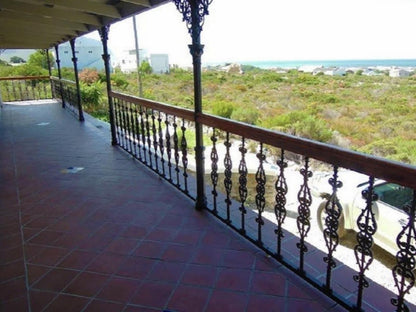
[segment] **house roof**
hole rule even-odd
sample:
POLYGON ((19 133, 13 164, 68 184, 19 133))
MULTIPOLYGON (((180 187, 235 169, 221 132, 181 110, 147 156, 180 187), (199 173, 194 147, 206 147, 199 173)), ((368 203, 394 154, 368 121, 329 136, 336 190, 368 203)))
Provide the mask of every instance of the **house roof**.
POLYGON ((7 49, 40 49, 49 48, 61 43, 111 24, 131 16, 142 12, 169 1, 167 0, 0 0, 0 48, 7 49))

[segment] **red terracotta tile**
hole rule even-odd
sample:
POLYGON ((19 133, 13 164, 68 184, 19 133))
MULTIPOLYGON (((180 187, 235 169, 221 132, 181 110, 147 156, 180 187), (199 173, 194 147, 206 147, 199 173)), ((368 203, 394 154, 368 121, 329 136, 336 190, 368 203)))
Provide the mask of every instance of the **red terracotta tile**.
POLYGON ((264 272, 254 271, 252 281, 252 291, 258 293, 267 294, 271 295, 282 296, 285 294, 286 284, 287 282, 285 278, 280 274, 272 272, 264 272))
POLYGON ((208 246, 218 248, 224 248, 228 246, 230 241, 230 236, 228 233, 222 232, 207 231, 205 235, 202 239, 202 243, 204 246, 208 246))
POLYGON ((156 308, 138 307, 139 306, 128 305, 123 312, 160 312, 160 309, 156 308))
POLYGON ((149 307, 161 309, 164 308, 175 286, 174 284, 160 283, 161 282, 144 281, 136 293, 131 299, 131 303, 149 307))
POLYGON ((166 244, 162 242, 148 241, 142 241, 136 249, 134 253, 135 256, 140 256, 152 258, 161 258, 166 248, 166 244))
POLYGON ((168 304, 167 308, 168 310, 181 311, 185 312, 186 311, 203 311, 208 301, 209 296, 211 292, 209 289, 197 287, 185 286, 179 286, 174 292, 168 304))
POLYGON ((139 281, 130 279, 115 277, 108 281, 105 286, 97 296, 97 298, 112 301, 124 303, 128 302, 130 298, 136 291, 140 283, 139 281))
POLYGON ((309 311, 324 311, 328 309, 323 305, 315 301, 287 298, 286 301, 287 310, 290 311, 298 312, 309 311))
POLYGON ((74 250, 60 262, 56 265, 59 267, 71 269, 76 269, 81 270, 85 268, 97 255, 97 252, 78 250, 74 250))
POLYGON ((14 262, 6 264, 0 265, 0 282, 8 280, 13 278, 22 277, 24 276, 25 272, 24 264, 22 260, 19 260, 14 262))
POLYGON ((193 258, 191 262, 196 264, 217 265, 221 264, 222 259, 224 250, 222 249, 207 247, 200 247, 202 248, 196 250, 193 258))
POLYGON ((40 266, 28 264, 27 267, 28 279, 29 285, 31 285, 41 278, 44 275, 50 270, 51 270, 51 267, 40 266))
POLYGON ((148 230, 146 227, 134 225, 130 225, 125 228, 125 229, 120 235, 120 236, 128 238, 136 239, 140 239, 144 237, 147 234, 148 230))
POLYGON ((43 310, 57 295, 56 293, 46 292, 42 291, 32 290, 30 293, 31 311, 34 312, 39 312, 43 310))
POLYGON ((79 244, 79 248, 82 249, 94 251, 100 251, 105 249, 112 240, 113 238, 110 236, 105 236, 95 235, 91 237, 90 237, 79 244))
POLYGON ((111 274, 117 271, 121 264, 125 261, 125 257, 121 255, 111 254, 102 254, 98 256, 87 266, 86 270, 89 271, 101 273, 106 273, 111 274))
POLYGON ((71 249, 74 248, 78 247, 79 245, 89 239, 87 234, 74 233, 70 232, 64 234, 51 244, 54 246, 71 249))
POLYGON ((202 235, 200 231, 193 230, 181 229, 174 238, 173 241, 177 243, 189 245, 195 245, 199 242, 201 235, 202 235))
MULTIPOLYGON (((266 311, 275 312, 290 311, 292 310, 286 310, 285 307, 286 298, 282 297, 274 296, 269 296, 258 294, 252 294, 249 299, 248 305, 247 308, 247 312, 251 312, 266 311)), ((311 311, 309 310, 304 310, 307 311, 311 311)))
POLYGON ((97 300, 93 300, 86 308, 83 312, 120 312, 124 309, 124 304, 116 303, 112 302, 108 302, 97 300))
POLYGON ((53 291, 58 292, 65 288, 78 273, 78 271, 67 270, 61 269, 53 269, 45 275, 37 282, 32 286, 34 289, 45 290, 53 291))
POLYGON ((129 277, 131 278, 142 279, 146 278, 148 274, 152 271, 153 267, 159 260, 142 257, 128 257, 121 265, 119 269, 116 274, 118 276, 129 277))
POLYGON ((223 254, 223 265, 227 267, 236 268, 252 268, 254 264, 255 257, 253 253, 253 252, 244 251, 232 250, 225 250, 223 254))
POLYGON ((194 265, 189 265, 186 269, 183 275, 181 283, 185 284, 189 284, 203 286, 212 287, 216 280, 217 276, 218 268, 214 266, 194 265))
POLYGON ((118 237, 113 240, 107 247, 104 251, 114 253, 126 255, 130 254, 134 249, 138 243, 140 241, 136 239, 131 239, 122 237, 118 237))
POLYGON ((221 312, 245 311, 247 304, 247 295, 244 293, 230 292, 226 291, 214 290, 208 304, 206 311, 209 312, 215 312, 221 310, 221 312))
POLYGON ((160 281, 167 281, 174 282, 178 281, 181 277, 186 267, 186 265, 185 264, 177 263, 163 262, 159 262, 154 265, 153 269, 150 274, 149 273, 148 279, 160 281))
POLYGON ((79 275, 65 288, 64 292, 77 295, 88 297, 92 297, 96 295, 102 288, 105 284, 109 278, 109 275, 96 274, 96 273, 83 272, 79 275))
POLYGON ((32 228, 42 229, 47 227, 53 224, 57 221, 57 218, 44 216, 40 216, 30 220, 30 221, 24 224, 25 227, 32 228))
POLYGON ((21 246, 22 242, 21 234, 19 233, 13 235, 9 235, 5 237, 0 237, 0 250, 5 250, 18 247, 19 246, 21 246))
POLYGON ((227 269, 220 270, 216 284, 216 289, 225 289, 237 291, 248 291, 250 287, 251 270, 234 269, 230 269, 226 268, 227 269))
POLYGON ((174 244, 168 244, 166 249, 162 257, 164 260, 169 261, 185 262, 189 262, 192 257, 193 257, 194 249, 189 246, 178 245, 174 244))
POLYGON ((146 237, 147 240, 152 240, 157 241, 168 242, 172 241, 172 239, 177 233, 177 229, 165 229, 158 227, 148 233, 146 237))
POLYGON ((63 312, 67 312, 82 311, 84 307, 88 304, 89 300, 89 299, 78 297, 62 294, 61 294, 43 311, 48 312, 57 312, 55 311, 63 312))
POLYGON ((26 286, 25 279, 26 278, 23 277, 14 279, 1 283, 0 284, 0 302, 2 302, 12 300, 26 295, 26 286))
MULTIPOLYGON (((65 248, 49 247, 43 247, 39 253, 34 256, 30 258, 29 262, 35 264, 45 265, 49 266, 53 266, 66 256, 68 254, 69 250, 65 248)), ((37 247, 38 249, 42 247, 37 247)))
POLYGON ((23 231, 23 235, 25 242, 29 242, 31 238, 35 237, 41 230, 42 229, 32 228, 24 228, 23 231))
POLYGON ((0 250, 0 264, 5 264, 11 262, 13 262, 20 259, 23 259, 23 250, 21 245, 10 249, 4 250, 0 250))
POLYGON ((3 311, 14 311, 18 312, 22 311, 28 311, 28 301, 26 296, 24 296, 10 301, 4 302, 0 302, 0 310, 3 311))
POLYGON ((258 271, 275 271, 282 266, 282 265, 273 258, 269 256, 262 254, 256 256, 255 269, 258 271))

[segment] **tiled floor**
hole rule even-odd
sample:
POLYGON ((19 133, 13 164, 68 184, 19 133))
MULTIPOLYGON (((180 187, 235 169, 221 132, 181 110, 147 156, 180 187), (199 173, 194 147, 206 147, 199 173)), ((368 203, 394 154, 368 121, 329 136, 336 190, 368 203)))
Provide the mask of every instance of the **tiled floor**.
POLYGON ((57 104, 30 106, 3 105, 0 114, 0 311, 7 311, 218 311, 344 311, 340 307, 246 241, 205 212, 194 211, 192 201, 109 143, 108 133, 102 128, 88 122, 80 123, 57 104), (75 174, 69 167, 85 168, 75 174))

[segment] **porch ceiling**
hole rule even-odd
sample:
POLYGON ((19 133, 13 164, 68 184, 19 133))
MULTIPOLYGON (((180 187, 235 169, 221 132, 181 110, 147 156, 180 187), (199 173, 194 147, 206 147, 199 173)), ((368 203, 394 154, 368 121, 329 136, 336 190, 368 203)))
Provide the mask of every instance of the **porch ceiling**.
POLYGON ((37 49, 49 48, 74 38, 98 29, 103 26, 111 24, 159 5, 168 2, 168 0, 0 0, 0 48, 11 49, 22 49, 26 48, 37 49))

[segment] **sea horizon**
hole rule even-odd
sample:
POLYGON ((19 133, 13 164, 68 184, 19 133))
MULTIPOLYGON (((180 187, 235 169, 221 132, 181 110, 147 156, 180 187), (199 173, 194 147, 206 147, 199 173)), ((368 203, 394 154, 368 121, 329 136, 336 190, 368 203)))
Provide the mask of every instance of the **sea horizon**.
POLYGON ((209 62, 203 65, 208 66, 212 66, 236 63, 243 65, 249 65, 265 69, 272 68, 285 68, 283 69, 298 68, 302 66, 342 67, 346 68, 357 67, 366 67, 364 68, 373 67, 416 67, 416 59, 346 59, 342 60, 336 59, 338 60, 286 60, 282 61, 276 60, 254 61, 219 62, 209 62))

